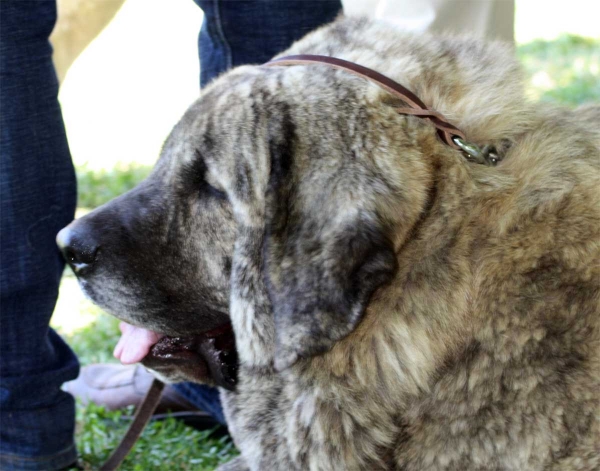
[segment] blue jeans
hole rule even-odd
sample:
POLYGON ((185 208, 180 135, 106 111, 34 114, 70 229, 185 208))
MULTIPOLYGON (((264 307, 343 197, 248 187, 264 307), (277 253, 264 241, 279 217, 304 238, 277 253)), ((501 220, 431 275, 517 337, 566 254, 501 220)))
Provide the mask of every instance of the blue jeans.
MULTIPOLYGON (((58 85, 51 58, 52 51, 48 39, 56 18, 55 0, 0 0, 0 209, 1 213, 0 318, 0 470, 57 470, 70 464, 77 458, 73 441, 74 423, 74 400, 60 389, 61 384, 78 376, 79 365, 72 351, 48 325, 56 302, 60 278, 64 264, 54 242, 56 233, 73 219, 76 200, 76 184, 57 95, 58 85)), ((310 30, 334 19, 341 9, 340 0, 262 0, 250 1, 196 0, 206 15, 199 39, 202 85, 230 67, 246 63, 264 62, 310 30)), ((216 390, 188 383, 177 386, 179 391, 191 401, 224 422, 216 390)))
POLYGON ((48 37, 55 23, 56 9, 53 1, 1 0, 0 5, 0 198, 1 205, 0 334, 0 470, 53 470, 74 461, 77 452, 73 443, 74 415, 74 398, 60 390, 61 383, 77 377, 79 365, 72 351, 48 325, 56 301, 58 287, 64 264, 54 241, 56 231, 73 219, 76 201, 76 182, 57 97, 58 87, 51 56, 52 52, 48 37))
POLYGON ((201 67, 200 77, 202 87, 225 71, 233 67, 245 64, 260 64, 266 62, 311 31, 334 20, 342 10, 341 0, 194 0, 204 11, 204 20, 198 42, 201 67))

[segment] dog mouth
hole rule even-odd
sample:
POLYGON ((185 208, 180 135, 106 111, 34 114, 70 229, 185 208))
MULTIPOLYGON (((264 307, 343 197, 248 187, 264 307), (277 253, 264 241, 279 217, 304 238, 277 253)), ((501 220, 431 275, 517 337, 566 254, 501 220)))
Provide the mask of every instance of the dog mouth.
POLYGON ((182 367, 190 371, 190 367, 195 373, 192 377, 209 375, 210 383, 232 390, 235 385, 237 374, 237 354, 231 324, 227 323, 213 330, 191 336, 173 337, 136 326, 121 322, 119 326, 122 334, 113 352, 114 356, 124 364, 132 364, 144 361, 149 365, 165 362, 182 367))
POLYGON ((124 364, 132 364, 140 362, 146 357, 154 345, 156 345, 162 338, 166 338, 166 335, 143 328, 131 325, 125 322, 120 322, 119 327, 121 332, 121 336, 113 352, 114 357, 120 360, 124 364))

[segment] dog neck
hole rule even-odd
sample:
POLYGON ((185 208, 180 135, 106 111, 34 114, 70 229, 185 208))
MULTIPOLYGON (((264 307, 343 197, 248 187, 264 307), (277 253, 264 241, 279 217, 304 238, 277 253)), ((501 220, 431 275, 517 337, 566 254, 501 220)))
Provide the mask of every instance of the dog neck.
POLYGON ((447 155, 442 144, 434 142, 430 144, 441 152, 429 155, 427 171, 421 175, 421 183, 426 189, 427 196, 422 203, 420 213, 410 228, 400 231, 403 235, 398 244, 397 254, 399 270, 393 282, 375 293, 362 321, 354 332, 334 346, 330 352, 311 360, 311 366, 303 371, 322 379, 324 388, 334 377, 353 386, 360 385, 369 390, 377 381, 383 381, 382 394, 402 400, 399 391, 405 391, 410 396, 430 389, 432 377, 443 359, 461 344, 461 340, 470 335, 463 320, 469 310, 471 282, 468 240, 459 236, 468 219, 469 207, 467 202, 476 190, 470 174, 470 165, 453 155, 447 155), (365 358, 370 357, 374 368, 364 368, 365 358))

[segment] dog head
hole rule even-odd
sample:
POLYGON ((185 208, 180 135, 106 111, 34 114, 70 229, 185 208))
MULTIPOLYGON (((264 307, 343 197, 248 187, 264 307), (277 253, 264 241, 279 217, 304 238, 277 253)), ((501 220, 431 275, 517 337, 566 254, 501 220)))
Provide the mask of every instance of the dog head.
POLYGON ((78 220, 59 234, 59 244, 89 298, 125 322, 168 336, 187 336, 204 333, 227 322, 232 287, 238 295, 243 292, 267 298, 275 333, 275 363, 282 369, 298 359, 325 352, 338 340, 349 334, 358 324, 374 291, 392 278, 396 268, 395 249, 404 237, 398 223, 410 229, 427 197, 419 181, 427 172, 413 137, 420 125, 403 133, 380 131, 391 120, 407 123, 388 106, 373 107, 364 89, 359 93, 350 79, 328 69, 317 75, 278 68, 253 68, 241 68, 218 81, 191 107, 169 137, 153 173, 142 185, 78 220), (401 170, 378 158, 391 147, 404 148, 401 170), (294 80, 304 80, 313 92, 299 93, 294 80), (257 271, 264 293, 249 285, 257 271))
POLYGON ((393 109, 397 104, 371 92, 363 80, 319 65, 319 74, 310 67, 242 67, 217 80, 187 112, 168 139, 152 175, 137 188, 80 219, 59 234, 59 244, 90 299, 126 322, 163 335, 179 337, 205 333, 227 322, 232 304, 256 310, 259 300, 266 317, 252 325, 244 325, 238 314, 232 319, 236 336, 248 336, 253 328, 274 344, 274 365, 283 369, 304 358, 325 352, 358 325, 374 292, 392 278, 397 268, 396 253, 428 200, 429 161, 422 154, 439 145, 433 129, 417 120, 399 116, 393 109))

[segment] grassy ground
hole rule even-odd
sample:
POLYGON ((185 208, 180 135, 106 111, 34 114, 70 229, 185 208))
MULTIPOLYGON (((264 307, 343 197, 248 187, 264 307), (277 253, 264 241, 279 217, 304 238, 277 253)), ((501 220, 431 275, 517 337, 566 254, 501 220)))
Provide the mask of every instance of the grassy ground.
MULTIPOLYGON (((564 36, 554 41, 535 41, 518 47, 518 54, 530 78, 529 94, 534 100, 550 101, 573 106, 589 101, 600 101, 600 41, 571 36, 564 36)), ((236 453, 228 437, 220 439, 210 438, 206 432, 198 432, 172 419, 150 425, 123 466, 122 470, 208 470, 225 461, 236 453)), ((84 325, 74 329, 67 328, 67 324, 59 314, 53 324, 67 339, 78 355, 83 365, 96 362, 113 361, 112 352, 117 336, 117 321, 103 314, 88 302, 80 299, 78 314, 85 321, 84 325)), ((77 442, 86 469, 95 469, 106 457, 124 431, 127 422, 124 418, 129 412, 107 412, 100 407, 92 405, 85 407, 78 404, 77 442)), ((92 208, 102 204, 134 186, 149 173, 150 167, 134 165, 101 172, 78 168, 79 207, 92 208)), ((77 297, 75 279, 69 271, 64 278, 61 297, 67 296, 67 292, 77 297)), ((66 307, 72 317, 73 303, 66 307)))
MULTIPOLYGON (((151 422, 146 428, 143 434, 123 463, 120 469, 136 471, 161 470, 212 470, 235 454, 235 450, 228 436, 217 439, 210 437, 210 431, 198 431, 172 418, 151 422)), ((128 421, 123 418, 132 414, 132 410, 108 412, 103 408, 92 404, 87 407, 79 407, 77 415, 78 424, 77 437, 79 453, 87 469, 94 469, 100 466, 109 456, 123 434, 128 421)))

